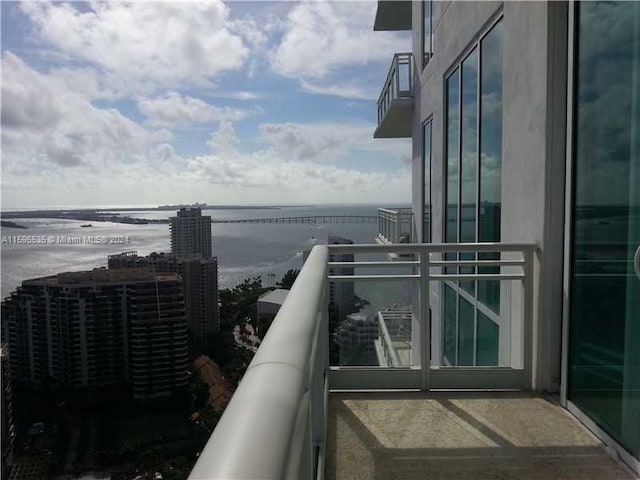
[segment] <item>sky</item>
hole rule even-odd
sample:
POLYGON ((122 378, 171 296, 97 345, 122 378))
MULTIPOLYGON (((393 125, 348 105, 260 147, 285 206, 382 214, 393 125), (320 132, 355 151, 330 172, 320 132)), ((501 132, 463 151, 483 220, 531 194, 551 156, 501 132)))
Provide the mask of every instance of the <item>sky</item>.
POLYGON ((221 204, 410 203, 411 139, 372 139, 376 123, 376 102, 394 52, 410 51, 410 32, 373 32, 376 1, 224 2, 214 0, 205 2, 1 2, 2 26, 2 162, 1 197, 3 209, 67 206, 142 205, 203 202, 221 204))

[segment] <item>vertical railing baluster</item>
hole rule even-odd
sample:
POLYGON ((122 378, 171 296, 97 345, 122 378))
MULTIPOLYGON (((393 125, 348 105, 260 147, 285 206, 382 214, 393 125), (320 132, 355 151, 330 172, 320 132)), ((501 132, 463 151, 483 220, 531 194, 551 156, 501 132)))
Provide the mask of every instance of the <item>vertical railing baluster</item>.
POLYGON ((429 291, 430 287, 429 254, 427 248, 423 247, 420 251, 420 290, 419 294, 420 300, 420 320, 421 372, 421 390, 428 390, 430 385, 429 379, 430 369, 430 350, 431 340, 430 317, 429 313, 430 305, 429 291))
POLYGON ((522 253, 525 261, 524 269, 525 277, 523 281, 524 297, 523 308, 524 306, 523 329, 523 370, 525 385, 525 389, 535 390, 536 385, 536 381, 534 377, 535 373, 533 370, 534 358, 534 344, 535 340, 533 311, 534 261, 534 251, 527 251, 522 253))

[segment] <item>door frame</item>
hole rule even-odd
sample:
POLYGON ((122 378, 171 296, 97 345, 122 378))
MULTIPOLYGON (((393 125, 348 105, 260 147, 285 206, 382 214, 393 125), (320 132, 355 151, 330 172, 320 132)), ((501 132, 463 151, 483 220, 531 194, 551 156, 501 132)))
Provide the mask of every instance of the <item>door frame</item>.
POLYGON ((564 240, 563 291, 562 316, 561 369, 560 404, 572 414, 604 443, 609 453, 623 461, 635 474, 640 476, 640 460, 631 454, 606 432, 590 417, 576 405, 568 399, 570 324, 571 265, 573 232, 572 227, 574 198, 573 197, 573 155, 575 147, 574 134, 575 88, 574 89, 576 57, 577 17, 576 11, 578 4, 575 0, 570 0, 568 13, 567 68, 566 154, 565 163, 565 217, 564 240))

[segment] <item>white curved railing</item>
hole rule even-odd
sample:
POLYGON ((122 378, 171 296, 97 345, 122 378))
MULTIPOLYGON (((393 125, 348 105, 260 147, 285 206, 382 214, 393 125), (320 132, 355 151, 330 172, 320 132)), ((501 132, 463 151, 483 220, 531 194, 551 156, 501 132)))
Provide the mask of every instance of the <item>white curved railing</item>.
MULTIPOLYGON (((324 479, 324 458, 327 399, 330 379, 332 388, 417 388, 532 389, 534 384, 533 347, 535 321, 533 317, 534 263, 537 247, 533 244, 479 243, 465 244, 330 245, 314 247, 231 400, 190 475, 189 479, 324 479), (329 366, 327 303, 327 285, 329 281, 386 281, 414 282, 419 288, 418 320, 416 361, 399 368, 329 366), (483 281, 517 282, 522 287, 519 291, 508 289, 508 295, 522 308, 509 310, 510 322, 518 327, 518 335, 513 334, 513 366, 454 368, 435 364, 428 348, 438 342, 431 343, 430 284, 441 283, 483 281), (329 262, 329 253, 334 254, 382 254, 393 252, 414 256, 416 260, 396 262, 379 261, 329 262), (390 267, 392 271, 400 266, 407 267, 409 274, 361 274, 361 269, 390 267), (353 275, 327 275, 328 267, 342 267, 347 265, 353 267, 353 275), (473 260, 445 256, 475 253, 473 260), (480 254, 499 253, 495 259, 483 259, 480 254), (496 267, 498 272, 482 273, 481 268, 496 267), (470 267, 474 273, 465 273, 470 267)), ((387 330, 384 340, 390 342, 391 338, 387 330)))
POLYGON ((328 251, 327 246, 316 246, 312 251, 284 303, 279 311, 262 343, 190 475, 189 479, 301 479, 318 477, 316 466, 324 463, 318 460, 324 442, 325 372, 328 364, 326 314, 326 278, 328 251))

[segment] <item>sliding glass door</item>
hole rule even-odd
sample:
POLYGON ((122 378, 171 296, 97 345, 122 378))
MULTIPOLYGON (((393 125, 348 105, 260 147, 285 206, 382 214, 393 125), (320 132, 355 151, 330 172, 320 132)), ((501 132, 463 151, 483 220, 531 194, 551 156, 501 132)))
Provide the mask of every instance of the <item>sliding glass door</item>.
POLYGON ((640 458, 640 2, 583 2, 576 6, 576 44, 574 77, 573 194, 570 296, 568 399, 634 456, 640 458))

